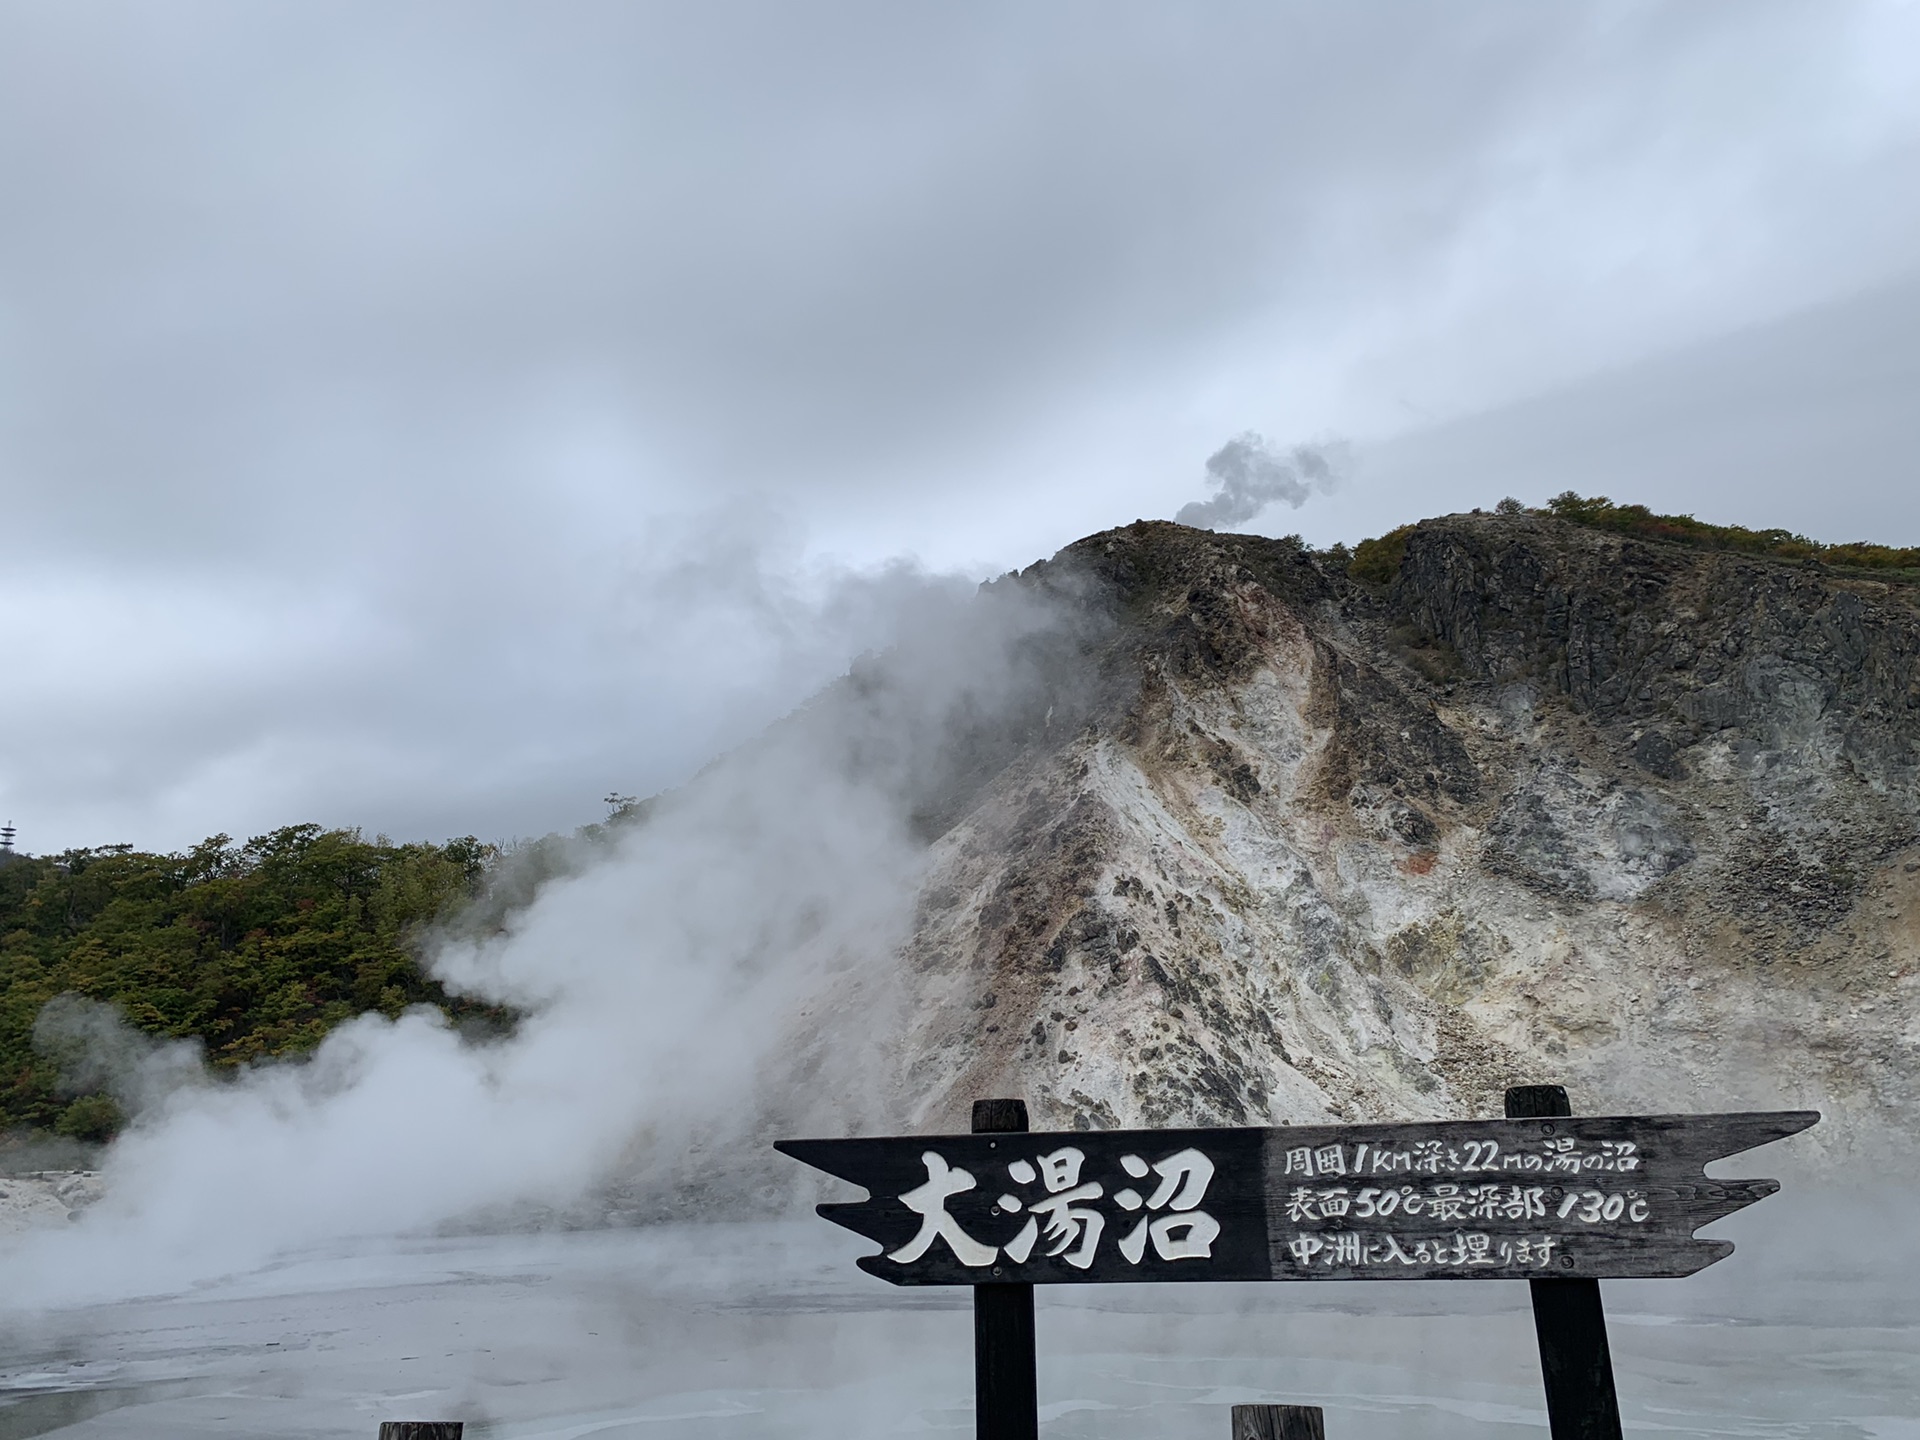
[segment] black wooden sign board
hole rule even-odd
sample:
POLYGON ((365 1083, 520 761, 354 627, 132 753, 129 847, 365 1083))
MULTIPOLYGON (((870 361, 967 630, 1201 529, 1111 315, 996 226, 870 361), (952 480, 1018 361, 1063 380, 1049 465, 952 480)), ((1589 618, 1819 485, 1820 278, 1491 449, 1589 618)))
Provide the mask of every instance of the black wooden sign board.
POLYGON ((1706 1164, 1809 1128, 1817 1111, 1734 1114, 1512 1119, 1378 1125, 1001 1134, 783 1141, 781 1152, 869 1190, 865 1201, 819 1206, 821 1215, 880 1244, 880 1253, 860 1258, 860 1267, 896 1285, 1286 1280, 1664 1277, 1689 1275, 1731 1253, 1731 1242, 1694 1239, 1694 1230, 1778 1190, 1772 1179, 1708 1179, 1706 1164))

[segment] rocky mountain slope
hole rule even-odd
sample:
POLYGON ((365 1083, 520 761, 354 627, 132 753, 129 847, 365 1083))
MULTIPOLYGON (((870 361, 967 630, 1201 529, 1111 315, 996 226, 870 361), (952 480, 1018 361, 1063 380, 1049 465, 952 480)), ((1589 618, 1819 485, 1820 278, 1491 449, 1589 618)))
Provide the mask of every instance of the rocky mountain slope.
POLYGON ((1391 587, 1365 586, 1296 543, 1144 523, 1088 538, 1009 583, 1073 593, 1112 622, 1016 750, 995 756, 943 816, 906 961, 916 1000, 908 1043, 917 1124, 962 1127, 971 1096, 1025 1094, 1043 1127, 1497 1114, 1504 1084, 1559 1079, 1586 1109, 1818 1103, 1842 1121, 1905 1121, 1920 1073, 1920 591, 1809 567, 1636 541, 1530 516, 1465 515, 1420 524, 1391 587))

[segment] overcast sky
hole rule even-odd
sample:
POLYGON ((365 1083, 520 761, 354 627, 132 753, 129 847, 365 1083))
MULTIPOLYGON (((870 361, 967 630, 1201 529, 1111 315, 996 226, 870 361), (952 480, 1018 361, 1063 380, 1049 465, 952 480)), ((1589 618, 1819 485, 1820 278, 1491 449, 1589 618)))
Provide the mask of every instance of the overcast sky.
POLYGON ((928 573, 979 579, 1099 529, 1207 497, 1206 459, 1234 434, 1352 444, 1341 489, 1259 515, 1248 528, 1348 541, 1418 516, 1573 488, 1827 537, 1920 541, 1920 8, 1912 4, 1070 4, 140 3, 0 3, 0 812, 31 851, 121 841, 163 848, 308 818, 409 836, 533 834, 596 817, 600 794, 670 785, 879 642, 928 573))

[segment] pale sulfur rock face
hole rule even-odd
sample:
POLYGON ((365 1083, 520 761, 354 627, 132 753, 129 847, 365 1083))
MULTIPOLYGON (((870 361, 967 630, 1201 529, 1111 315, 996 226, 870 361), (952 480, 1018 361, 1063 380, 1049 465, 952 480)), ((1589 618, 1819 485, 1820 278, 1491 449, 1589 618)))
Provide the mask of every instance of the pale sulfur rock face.
POLYGON ((1081 542, 1022 582, 1078 574, 1117 619, 1088 657, 1084 696, 972 794, 937 840, 906 962, 914 989, 905 1092, 917 1126, 962 1129, 971 1097, 1023 1094, 1045 1128, 1416 1118, 1498 1113, 1505 1084, 1559 1080, 1582 1110, 1823 1107, 1831 1147, 1865 1124, 1910 1126, 1920 1054, 1915 970, 1920 969, 1920 624, 1911 590, 1735 556, 1635 543, 1530 518, 1453 517, 1419 527, 1392 589, 1360 587, 1290 543, 1143 523, 1081 542))
POLYGON ((0 1176, 0 1235, 16 1234, 35 1227, 64 1225, 99 1199, 103 1193, 100 1174, 92 1171, 46 1171, 0 1176))

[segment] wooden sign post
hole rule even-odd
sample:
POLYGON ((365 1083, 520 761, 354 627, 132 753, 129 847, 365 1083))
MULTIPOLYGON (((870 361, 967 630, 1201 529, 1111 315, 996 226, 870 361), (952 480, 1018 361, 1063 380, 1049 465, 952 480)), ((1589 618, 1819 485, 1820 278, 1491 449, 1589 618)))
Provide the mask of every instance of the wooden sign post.
POLYGON ((1709 1180, 1706 1164, 1805 1130, 1820 1119, 1815 1111, 1573 1118, 1558 1087, 1523 1087, 1508 1094, 1508 1119, 1374 1125, 1029 1133, 1021 1101, 979 1101, 972 1135, 781 1141, 779 1151, 868 1190, 865 1200, 819 1206, 819 1214, 879 1244, 859 1267, 896 1285, 967 1284, 975 1289, 977 1427, 980 1440, 1036 1440, 1032 1284, 1254 1280, 1529 1279, 1555 1440, 1618 1440, 1619 1426, 1596 1279, 1687 1276, 1727 1256, 1731 1242, 1694 1239, 1694 1230, 1777 1191, 1774 1180, 1709 1180))
MULTIPOLYGON (((1033 1288, 1030 1283, 979 1283, 973 1287, 975 1351, 976 1428, 978 1440, 1038 1440, 1037 1394, 1033 1288)), ((1021 1099, 977 1100, 973 1106, 972 1129, 975 1134, 1016 1134, 1028 1131, 1027 1107, 1021 1099)))
MULTIPOLYGON (((1529 1283, 1548 1410, 1551 1440, 1621 1440, 1621 1423, 1598 1279, 1585 1278, 1530 1279, 1529 1283)), ((1510 1118, 1570 1118, 1570 1098, 1562 1086, 1541 1085, 1508 1088, 1505 1095, 1505 1114, 1510 1118)))

